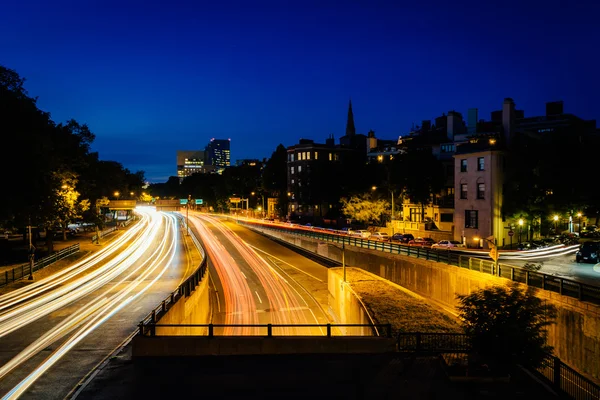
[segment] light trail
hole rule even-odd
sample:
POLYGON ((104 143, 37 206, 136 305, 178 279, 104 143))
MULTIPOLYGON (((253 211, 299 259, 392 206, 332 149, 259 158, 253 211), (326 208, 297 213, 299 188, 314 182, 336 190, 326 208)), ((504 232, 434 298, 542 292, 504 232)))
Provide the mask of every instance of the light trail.
MULTIPOLYGON (((214 250, 223 248, 221 244, 212 245, 216 238, 210 229, 203 228, 203 224, 210 224, 216 228, 225 239, 229 241, 241 256, 257 278, 267 297, 262 299, 256 290, 256 295, 263 305, 269 304, 267 316, 272 324, 318 324, 319 322, 302 295, 293 287, 291 277, 287 279, 256 251, 229 228, 222 223, 220 219, 205 215, 194 215, 192 219, 198 228, 202 227, 202 235, 207 245, 207 250, 210 254, 220 252, 214 250), (199 220, 203 223, 197 224, 199 220)), ((229 260, 220 258, 217 262, 211 257, 226 293, 227 301, 233 300, 236 304, 233 310, 226 308, 227 313, 241 311, 245 313, 255 314, 256 306, 251 292, 249 298, 246 293, 250 291, 248 280, 236 278, 238 276, 244 276, 237 263, 229 256, 229 260), (232 299, 228 292, 243 292, 249 304, 240 306, 238 299, 232 299), (227 265, 225 261, 231 261, 227 265), (231 276, 234 279, 228 280, 231 276)), ((277 328, 277 334, 294 335, 321 335, 323 330, 307 328, 277 328)))
MULTIPOLYGON (((53 343, 75 331, 40 365, 8 393, 2 399, 17 399, 41 376, 71 349, 103 323, 144 293, 162 277, 171 265, 176 253, 178 240, 178 225, 176 216, 141 209, 142 221, 139 225, 144 229, 130 229, 138 235, 126 235, 131 243, 115 257, 101 266, 93 265, 111 256, 108 251, 101 257, 89 257, 56 276, 68 290, 58 286, 51 278, 40 281, 32 295, 24 293, 0 298, 4 311, 0 325, 0 335, 19 328, 18 324, 26 324, 59 308, 84 298, 108 283, 112 285, 78 308, 66 318, 33 342, 0 368, 0 379, 4 376, 53 343), (93 266, 98 269, 76 278, 76 275, 87 272, 93 266)), ((126 241, 122 241, 120 246, 111 246, 112 252, 118 251, 126 241)))

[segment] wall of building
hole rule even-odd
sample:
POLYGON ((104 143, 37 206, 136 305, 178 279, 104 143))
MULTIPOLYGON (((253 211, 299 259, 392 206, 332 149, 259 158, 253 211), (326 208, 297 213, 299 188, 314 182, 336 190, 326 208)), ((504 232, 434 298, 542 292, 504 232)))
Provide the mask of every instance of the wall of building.
MULTIPOLYGON (((490 285, 508 285, 509 280, 441 263, 376 251, 345 246, 345 261, 348 266, 359 267, 398 284, 435 302, 444 307, 455 310, 458 303, 456 296, 468 294, 490 285)), ((548 291, 533 289, 537 296, 556 306, 558 311, 557 322, 549 330, 548 341, 555 349, 555 354, 564 362, 595 381, 600 382, 600 363, 597 358, 600 353, 600 306, 594 305, 548 291)), ((341 262, 342 251, 338 244, 320 242, 313 239, 267 230, 262 230, 267 234, 334 260, 341 262)))

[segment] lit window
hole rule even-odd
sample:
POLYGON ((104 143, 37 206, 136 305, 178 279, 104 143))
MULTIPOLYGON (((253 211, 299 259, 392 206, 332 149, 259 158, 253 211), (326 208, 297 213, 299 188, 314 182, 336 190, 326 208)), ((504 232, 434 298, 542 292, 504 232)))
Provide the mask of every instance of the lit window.
POLYGON ((302 166, 298 166, 298 172, 300 173, 302 170, 302 166))
POLYGON ((295 172, 295 168, 293 167, 291 167, 291 174, 294 174, 295 172))
POLYGON ((294 184, 295 182, 295 181, 293 178, 291 181, 291 184, 294 184))
POLYGON ((468 187, 466 183, 462 184, 461 185, 460 198, 463 199, 467 199, 467 189, 468 187))
POLYGON ((329 161, 332 161, 332 153, 329 153, 329 161))
POLYGON ((310 158, 311 153, 309 152, 307 152, 306 155, 307 155, 307 159, 310 160, 311 156, 310 158))
POLYGON ((485 199, 485 184, 483 183, 479 183, 477 186, 477 199, 485 199))
POLYGON ((467 160, 465 159, 461 159, 461 172, 467 172, 467 160))
POLYGON ((318 158, 318 152, 315 151, 314 155, 314 159, 317 160, 318 158))
POLYGON ((485 167, 485 164, 484 157, 478 157, 477 161, 477 170, 480 171, 484 171, 485 167))

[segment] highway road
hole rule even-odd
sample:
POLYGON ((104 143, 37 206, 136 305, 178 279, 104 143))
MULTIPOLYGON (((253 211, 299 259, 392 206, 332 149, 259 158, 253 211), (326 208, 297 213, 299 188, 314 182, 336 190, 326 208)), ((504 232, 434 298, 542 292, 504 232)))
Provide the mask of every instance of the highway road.
MULTIPOLYGON (((216 293, 216 307, 213 307, 213 323, 218 324, 323 324, 330 322, 326 312, 327 302, 327 268, 301 256, 291 250, 272 241, 259 234, 237 224, 233 221, 198 213, 190 213, 190 224, 199 234, 208 254, 210 271, 216 293)), ((325 328, 292 328, 273 328, 273 334, 298 335, 325 335, 325 328)), ((229 327, 220 333, 228 335, 266 335, 266 329, 246 327, 241 328, 229 327)))
POLYGON ((125 231, 116 239, 88 257, 48 277, 8 293, 0 297, 0 394, 3 399, 22 398, 64 398, 90 370, 122 343, 136 328, 136 324, 174 289, 190 271, 185 261, 185 254, 177 253, 181 245, 178 217, 144 208, 137 210, 141 220, 125 231))

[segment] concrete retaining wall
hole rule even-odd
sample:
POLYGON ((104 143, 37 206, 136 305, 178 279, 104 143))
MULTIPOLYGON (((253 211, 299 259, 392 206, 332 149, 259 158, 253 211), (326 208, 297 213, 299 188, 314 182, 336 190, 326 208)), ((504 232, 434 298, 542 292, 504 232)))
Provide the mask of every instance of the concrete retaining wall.
MULTIPOLYGON (((206 275, 195 289, 190 296, 179 299, 159 320, 157 324, 208 324, 211 315, 209 301, 208 276, 206 275)), ((156 327, 156 334, 162 336, 199 335, 207 335, 207 328, 177 327, 163 327, 165 328, 156 327)))
MULTIPOLYGON (((441 263, 399 255, 394 255, 378 251, 345 246, 345 261, 348 266, 359 267, 395 283, 451 309, 455 309, 458 304, 456 294, 468 294, 490 285, 507 285, 510 280, 441 263)), ((564 362, 595 381, 600 382, 600 307, 595 305, 547 291, 534 289, 537 296, 555 305, 558 311, 557 323, 550 327, 548 341, 555 349, 555 354, 564 362)), ((334 260, 341 262, 341 246, 281 232, 257 228, 267 234, 334 260)))
MULTIPOLYGON (((373 322, 359 298, 349 285, 344 283, 342 276, 333 272, 332 270, 328 270, 328 301, 330 314, 334 319, 336 324, 373 324, 373 322)), ((343 335, 350 335, 369 336, 374 334, 372 328, 368 327, 339 327, 343 335)))

